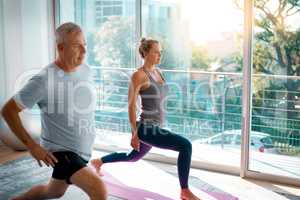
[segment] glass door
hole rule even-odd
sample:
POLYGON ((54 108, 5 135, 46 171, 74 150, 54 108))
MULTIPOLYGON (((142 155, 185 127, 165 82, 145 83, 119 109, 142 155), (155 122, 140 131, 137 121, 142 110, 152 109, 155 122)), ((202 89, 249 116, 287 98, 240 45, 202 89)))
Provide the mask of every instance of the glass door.
POLYGON ((251 83, 252 89, 251 98, 251 122, 248 140, 249 140, 249 161, 248 166, 249 172, 255 175, 260 174, 271 177, 269 179, 275 179, 273 175, 282 177, 282 180, 292 179, 299 182, 300 174, 300 87, 300 19, 299 4, 292 1, 267 1, 253 0, 253 17, 254 19, 252 53, 253 58, 251 83))
MULTIPOLYGON (((243 27, 243 3, 239 4, 232 0, 172 0, 163 0, 159 1, 153 0, 142 0, 142 36, 154 38, 161 42, 163 49, 162 60, 160 67, 169 86, 169 92, 164 106, 166 113, 166 128, 189 139, 193 145, 193 161, 199 164, 203 163, 221 166, 218 170, 225 170, 224 166, 239 172, 240 163, 241 135, 241 127, 242 67, 243 27)), ((177 157, 176 153, 154 148, 155 153, 172 157, 177 157)))

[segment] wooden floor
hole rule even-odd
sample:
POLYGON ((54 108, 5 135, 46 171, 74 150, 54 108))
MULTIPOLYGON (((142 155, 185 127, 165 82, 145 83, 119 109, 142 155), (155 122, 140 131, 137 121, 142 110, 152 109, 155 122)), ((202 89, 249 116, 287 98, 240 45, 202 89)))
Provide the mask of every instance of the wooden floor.
MULTIPOLYGON (((234 196, 242 200, 300 200, 300 188, 281 185, 260 181, 243 179, 239 178, 241 177, 224 174, 202 170, 196 169, 191 169, 191 176, 197 177, 207 184, 212 185, 217 188, 234 196), (278 192, 291 194, 288 197, 278 194, 278 192)), ((4 145, 0 141, 0 164, 17 159, 30 154, 26 151, 14 151, 4 145)), ((163 169, 167 171, 176 171, 176 166, 158 163, 154 163, 159 169, 163 169)), ((103 154, 103 152, 97 152, 97 157, 103 154)))
POLYGON ((3 163, 17 159, 26 155, 29 155, 28 151, 15 151, 11 149, 6 146, 0 141, 0 164, 4 164, 3 163))

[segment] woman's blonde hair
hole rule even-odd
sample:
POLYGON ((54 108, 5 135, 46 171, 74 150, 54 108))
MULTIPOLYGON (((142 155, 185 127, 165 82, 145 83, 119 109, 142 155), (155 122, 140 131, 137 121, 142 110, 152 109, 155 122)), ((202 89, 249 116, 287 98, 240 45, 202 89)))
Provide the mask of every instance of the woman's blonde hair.
POLYGON ((139 52, 142 58, 144 58, 146 53, 148 53, 150 49, 151 49, 153 44, 159 44, 159 42, 160 41, 149 38, 143 38, 140 40, 139 51, 139 52))

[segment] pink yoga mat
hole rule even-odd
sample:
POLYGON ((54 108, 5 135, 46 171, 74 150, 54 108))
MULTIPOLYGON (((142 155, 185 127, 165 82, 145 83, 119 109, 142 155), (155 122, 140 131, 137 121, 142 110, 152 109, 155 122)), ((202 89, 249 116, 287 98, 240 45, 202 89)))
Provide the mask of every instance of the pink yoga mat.
MULTIPOLYGON (((132 200, 176 200, 178 199, 171 198, 158 193, 146 189, 133 187, 128 186, 109 173, 105 171, 103 171, 104 177, 103 175, 103 179, 106 184, 108 191, 109 194, 123 199, 132 200)), ((204 191, 212 197, 213 197, 218 200, 238 200, 238 198, 232 196, 227 194, 215 192, 208 192, 204 191)), ((134 178, 139 178, 137 177, 131 177, 134 178)))

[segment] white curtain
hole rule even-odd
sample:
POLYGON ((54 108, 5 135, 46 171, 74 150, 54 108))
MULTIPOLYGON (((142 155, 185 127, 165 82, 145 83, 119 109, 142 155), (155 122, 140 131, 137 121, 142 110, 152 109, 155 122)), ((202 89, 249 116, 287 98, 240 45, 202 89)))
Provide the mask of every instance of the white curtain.
POLYGON ((52 5, 52 1, 48 0, 1 0, 0 3, 0 85, 1 93, 0 104, 2 103, 15 93, 17 89, 21 87, 20 83, 24 83, 31 75, 49 63, 54 57, 54 29, 52 5))
POLYGON ((4 44, 3 27, 3 1, 0 1, 0 108, 2 103, 3 103, 6 91, 5 86, 5 73, 4 62, 5 64, 4 57, 4 44))

